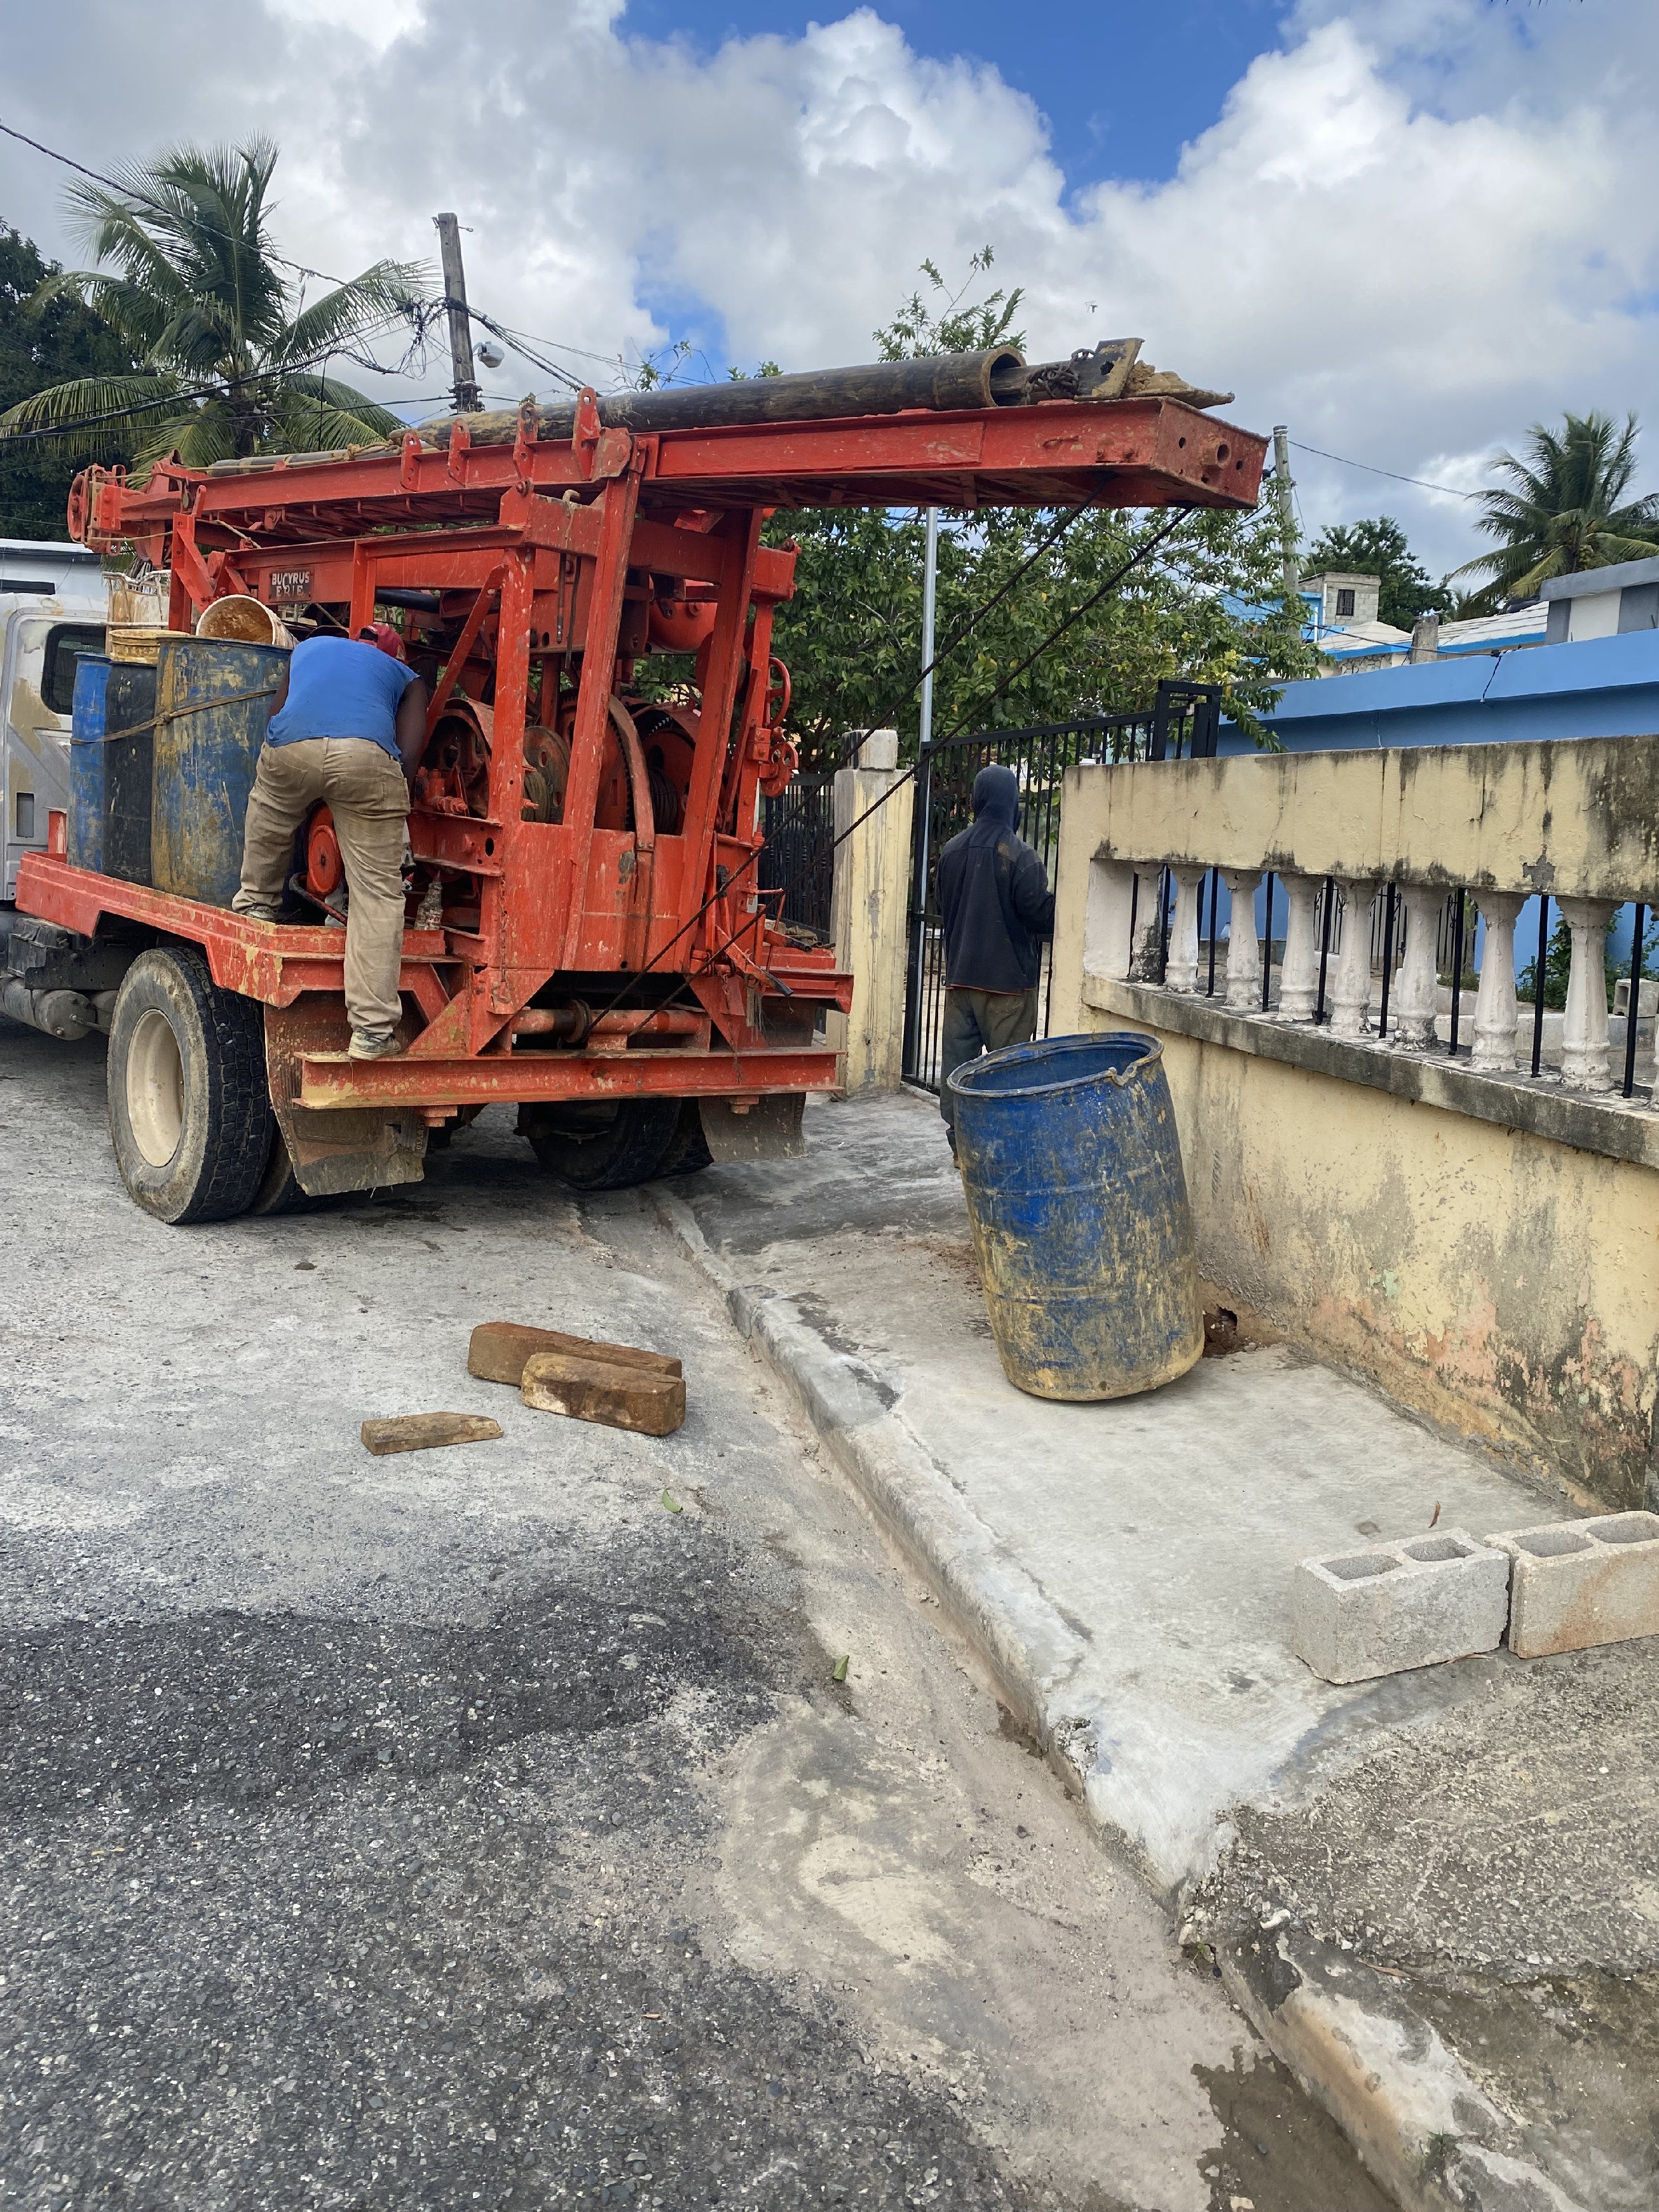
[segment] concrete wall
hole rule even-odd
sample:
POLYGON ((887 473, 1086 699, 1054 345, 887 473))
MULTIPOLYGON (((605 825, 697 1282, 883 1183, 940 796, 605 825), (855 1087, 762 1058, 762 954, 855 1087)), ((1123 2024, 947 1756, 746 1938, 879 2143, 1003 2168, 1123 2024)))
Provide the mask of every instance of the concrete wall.
POLYGON ((1659 1401, 1659 1171, 1185 1035, 1146 1018, 1153 993, 1094 985, 1081 1026, 1148 1030, 1164 1043, 1204 1275, 1291 1339, 1361 1372, 1445 1428, 1491 1443, 1540 1474, 1557 1475, 1584 1499, 1618 1508, 1641 1504, 1659 1401))
POLYGON ((1372 754, 1285 754, 1067 769, 1062 792, 1052 1027, 1062 1030, 1079 1006, 1086 915, 1103 887, 1091 879, 1092 861, 1164 862, 1366 879, 1390 876, 1430 884, 1655 903, 1659 896, 1659 736, 1531 745, 1392 749, 1372 754))
POLYGON ((838 840, 853 830, 835 855, 832 918, 837 965, 855 977, 850 1014, 829 1016, 829 1037, 840 1054, 839 1080, 846 1091, 898 1087, 902 1076, 914 781, 898 782, 896 732, 877 732, 865 740, 859 767, 836 772, 834 788, 835 833, 838 840))
POLYGON ((1659 738, 1564 745, 1281 757, 1077 769, 1066 775, 1060 831, 1052 1028, 1149 1030, 1164 1042, 1206 1274, 1293 1340, 1352 1366, 1443 1425, 1486 1440, 1607 1506, 1640 1503, 1654 1449, 1659 1373, 1659 1125, 1652 1111, 1450 1066, 1444 1055, 1341 1043, 1321 1028, 1247 1015, 1127 980, 1129 863, 1219 866, 1653 901, 1659 889, 1659 738))

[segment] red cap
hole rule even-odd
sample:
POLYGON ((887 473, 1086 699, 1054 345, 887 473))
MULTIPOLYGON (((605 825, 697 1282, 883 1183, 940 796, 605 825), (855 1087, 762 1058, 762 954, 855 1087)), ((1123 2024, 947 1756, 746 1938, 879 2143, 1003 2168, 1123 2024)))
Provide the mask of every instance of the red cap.
POLYGON ((358 633, 359 641, 370 642, 393 659, 400 660, 404 659, 404 643, 401 635, 393 626, 381 622, 364 626, 358 633))

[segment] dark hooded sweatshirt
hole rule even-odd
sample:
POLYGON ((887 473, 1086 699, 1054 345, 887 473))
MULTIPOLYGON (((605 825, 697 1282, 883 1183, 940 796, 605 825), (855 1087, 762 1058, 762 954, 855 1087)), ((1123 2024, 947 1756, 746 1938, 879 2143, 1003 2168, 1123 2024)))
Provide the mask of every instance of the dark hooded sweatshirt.
POLYGON ((1040 976, 1041 942, 1052 935, 1055 902, 1040 856, 1018 836, 1019 786, 1012 769, 991 765, 979 771, 973 790, 974 825, 945 844, 938 862, 938 894, 944 927, 947 987, 1018 994, 1036 987, 1040 976))

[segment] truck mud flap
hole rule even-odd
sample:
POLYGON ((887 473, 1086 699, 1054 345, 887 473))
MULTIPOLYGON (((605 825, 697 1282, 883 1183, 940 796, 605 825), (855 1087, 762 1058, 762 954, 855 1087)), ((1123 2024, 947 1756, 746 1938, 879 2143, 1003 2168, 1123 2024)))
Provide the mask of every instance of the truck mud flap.
POLYGON ((321 1197, 422 1181, 428 1128, 417 1113, 393 1109, 319 1109, 298 1104, 302 1058, 309 1053, 344 1051, 349 1041, 349 1024, 343 1002, 331 994, 304 994, 289 1008, 264 1008, 267 1065, 273 1109, 298 1182, 308 1196, 321 1197))
POLYGON ((699 1102, 703 1133, 714 1164, 793 1158, 805 1155, 806 1147, 802 1127, 805 1093, 797 1092, 765 1096, 744 1109, 723 1098, 704 1098, 699 1102))

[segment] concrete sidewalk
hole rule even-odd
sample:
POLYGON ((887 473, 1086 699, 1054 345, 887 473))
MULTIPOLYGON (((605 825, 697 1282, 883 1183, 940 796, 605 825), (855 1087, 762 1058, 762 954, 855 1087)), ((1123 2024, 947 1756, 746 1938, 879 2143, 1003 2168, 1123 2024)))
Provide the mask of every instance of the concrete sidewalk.
POLYGON ((1017 1719, 1073 1780, 1108 1842, 1133 1863, 1221 1967, 1270 2042, 1330 2104, 1382 2179, 1406 2203, 1607 2208, 1654 2201, 1654 2070, 1630 2057, 1653 2033, 1659 1906, 1654 1752, 1659 1735, 1659 1653, 1644 1642, 1527 1666, 1503 1653, 1344 1689, 1319 1682, 1290 1650, 1289 1577, 1298 1558, 1364 1540, 1462 1525, 1478 1535, 1566 1515, 1565 1502, 1481 1454, 1442 1438, 1346 1377, 1276 1345, 1205 1360, 1183 1380, 1147 1397, 1082 1407, 1031 1400, 1006 1383, 989 1335, 960 1191, 933 1102, 906 1093, 809 1109, 807 1157, 793 1164, 715 1170, 665 1189, 659 1203, 722 1290, 732 1316, 796 1390, 842 1464, 936 1592, 1017 1719))

